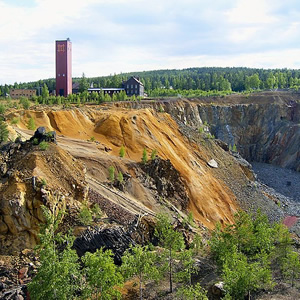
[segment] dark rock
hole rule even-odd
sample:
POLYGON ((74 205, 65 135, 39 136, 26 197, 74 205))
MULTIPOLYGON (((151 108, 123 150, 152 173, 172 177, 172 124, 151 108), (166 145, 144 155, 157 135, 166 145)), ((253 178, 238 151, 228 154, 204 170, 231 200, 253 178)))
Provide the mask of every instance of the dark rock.
POLYGON ((35 139, 40 143, 43 141, 57 143, 56 138, 56 133, 57 132, 53 131, 47 133, 45 127, 39 127, 35 132, 33 136, 30 139, 31 142, 35 140, 35 139))
MULTIPOLYGON (((174 167, 170 161, 171 160, 164 160, 160 158, 155 159, 150 161, 145 164, 142 164, 141 167, 145 173, 149 175, 153 181, 157 189, 159 195, 168 199, 172 198, 172 202, 178 206, 182 209, 186 209, 189 201, 184 182, 179 173, 174 167)), ((149 188, 153 185, 149 182, 148 182, 149 188)))
POLYGON ((92 229, 87 229, 80 237, 75 239, 73 246, 79 256, 83 256, 86 252, 90 252, 94 253, 97 249, 104 248, 104 250, 111 249, 114 254, 114 262, 119 265, 121 264, 121 258, 126 249, 128 249, 130 245, 135 245, 135 243, 128 232, 125 232, 121 226, 115 226, 113 227, 100 227, 92 229))
POLYGON ((3 289, 7 289, 8 286, 3 282, 0 282, 0 291, 5 290, 3 289))

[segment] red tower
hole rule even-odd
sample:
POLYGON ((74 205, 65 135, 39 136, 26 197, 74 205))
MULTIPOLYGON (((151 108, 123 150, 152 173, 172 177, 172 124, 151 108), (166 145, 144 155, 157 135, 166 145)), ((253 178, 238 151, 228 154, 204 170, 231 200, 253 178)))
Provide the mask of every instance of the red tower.
POLYGON ((66 40, 62 40, 56 41, 56 95, 58 95, 66 97, 70 94, 72 94, 72 44, 69 38, 66 40))

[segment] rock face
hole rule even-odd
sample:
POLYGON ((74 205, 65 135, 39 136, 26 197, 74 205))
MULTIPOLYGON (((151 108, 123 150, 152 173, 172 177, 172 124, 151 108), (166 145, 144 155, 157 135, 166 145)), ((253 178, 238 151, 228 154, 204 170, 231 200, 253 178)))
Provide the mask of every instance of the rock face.
POLYGON ((300 104, 299 95, 290 93, 280 92, 275 93, 257 94, 251 96, 240 96, 238 103, 230 103, 231 99, 230 97, 222 99, 211 99, 212 103, 208 104, 204 100, 186 101, 181 101, 174 103, 164 103, 164 110, 169 113, 178 121, 193 128, 197 129, 205 123, 209 124, 210 131, 219 139, 232 146, 235 144, 238 150, 244 158, 250 161, 265 162, 300 171, 300 104))
POLYGON ((29 141, 16 146, 15 144, 7 145, 0 153, 0 161, 7 166, 1 174, 0 197, 0 244, 1 254, 6 254, 17 252, 27 248, 31 248, 35 246, 37 242, 37 235, 39 231, 39 224, 44 221, 41 205, 51 206, 53 200, 60 202, 62 206, 72 207, 77 205, 77 200, 81 202, 85 200, 87 193, 83 167, 80 162, 76 162, 74 158, 52 143, 47 151, 43 151, 39 150, 38 146, 33 146, 29 141))
POLYGON ((167 199, 171 198, 175 205, 179 208, 183 210, 187 208, 189 201, 188 195, 181 177, 178 171, 174 167, 169 160, 164 160, 157 158, 152 160, 146 164, 142 164, 142 168, 154 181, 154 183, 158 192, 161 197, 165 197, 167 199))
POLYGON ((300 128, 298 112, 300 104, 294 104, 290 106, 272 104, 274 105, 246 105, 224 106, 199 106, 198 109, 201 119, 211 125, 211 130, 216 137, 232 145, 236 144, 239 151, 246 160, 271 163, 296 170, 300 171, 300 128))
POLYGON ((75 239, 73 246, 79 256, 83 256, 87 252, 94 252, 98 249, 103 248, 105 250, 109 249, 113 251, 114 255, 114 260, 116 264, 121 264, 121 258, 125 250, 129 248, 130 245, 135 245, 135 243, 128 232, 125 232, 123 228, 119 226, 112 227, 104 227, 96 228, 92 230, 87 230, 83 233, 81 237, 75 239))

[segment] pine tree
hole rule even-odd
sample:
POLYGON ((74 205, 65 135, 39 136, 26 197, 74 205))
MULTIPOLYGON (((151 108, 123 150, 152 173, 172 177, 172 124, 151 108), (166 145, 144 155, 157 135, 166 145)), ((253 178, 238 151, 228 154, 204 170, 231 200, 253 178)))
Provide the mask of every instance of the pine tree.
POLYGON ((122 159, 125 155, 125 147, 123 146, 121 146, 119 153, 119 155, 122 159))
POLYGON ((174 274, 173 266, 176 252, 184 248, 184 242, 182 234, 174 230, 170 220, 168 216, 163 214, 160 214, 157 216, 158 220, 155 230, 155 235, 159 240, 161 246, 165 248, 165 254, 167 258, 167 262, 166 263, 168 271, 169 279, 170 293, 174 292, 173 291, 173 272, 174 274))
POLYGON ((122 270, 126 278, 132 278, 133 276, 137 276, 139 281, 140 300, 144 299, 143 298, 143 284, 145 280, 153 279, 157 279, 159 275, 159 272, 156 266, 155 261, 156 263, 156 258, 154 253, 150 252, 147 246, 143 247, 139 245, 134 247, 132 246, 125 252, 122 258, 122 270))
POLYGON ((112 250, 103 251, 103 247, 94 253, 87 252, 83 258, 87 279, 88 288, 87 289, 87 294, 91 296, 92 300, 95 295, 97 299, 105 300, 112 299, 121 299, 121 293, 117 288, 122 286, 123 282, 123 277, 114 263, 112 250))
POLYGON ((35 120, 31 117, 28 122, 27 128, 30 130, 35 130, 36 129, 35 120))
POLYGON ((109 172, 109 178, 111 182, 114 182, 115 176, 115 168, 112 166, 110 166, 108 170, 109 172))
POLYGON ((145 165, 146 164, 148 160, 148 157, 146 148, 143 149, 142 161, 145 165))
POLYGON ((151 160, 154 160, 157 156, 157 151, 155 148, 153 151, 152 149, 151 156, 151 160))
POLYGON ((79 284, 81 279, 80 268, 76 251, 71 249, 73 239, 71 236, 55 234, 62 219, 63 214, 63 210, 57 208, 59 207, 54 205, 54 209, 51 211, 45 207, 42 207, 46 219, 46 223, 41 229, 39 250, 38 251, 40 259, 40 266, 37 273, 33 278, 32 282, 28 284, 31 299, 44 300, 42 299, 56 300, 60 299, 64 300, 74 298, 76 293, 80 289, 79 284), (67 246, 61 253, 58 250, 62 243, 67 246))

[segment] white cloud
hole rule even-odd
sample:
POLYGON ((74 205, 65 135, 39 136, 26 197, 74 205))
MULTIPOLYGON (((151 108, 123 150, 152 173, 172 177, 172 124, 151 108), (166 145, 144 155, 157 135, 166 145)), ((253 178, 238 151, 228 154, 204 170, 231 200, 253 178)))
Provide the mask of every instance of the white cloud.
POLYGON ((227 17, 229 22, 239 24, 268 24, 276 22, 277 18, 271 14, 272 3, 267 0, 241 0, 236 2, 236 6, 232 8, 225 12, 225 16, 227 17))
POLYGON ((1 17, 0 22, 0 84, 35 80, 54 77, 55 60, 54 45, 55 40, 70 37, 73 43, 73 76, 81 76, 83 71, 88 76, 97 76, 120 72, 149 70, 164 68, 181 68, 199 66, 221 66, 280 67, 298 68, 298 42, 300 38, 300 9, 295 0, 288 0, 284 2, 277 0, 188 0, 184 1, 174 0, 109 0, 41 0, 31 1, 31 6, 26 6, 27 1, 0 0, 1 17), (22 2, 22 7, 12 4, 22 2))

